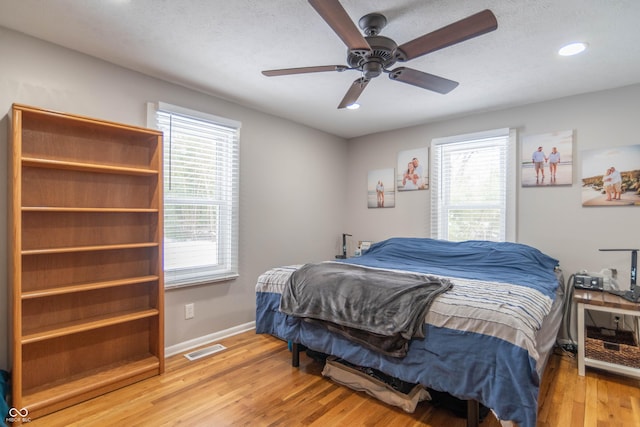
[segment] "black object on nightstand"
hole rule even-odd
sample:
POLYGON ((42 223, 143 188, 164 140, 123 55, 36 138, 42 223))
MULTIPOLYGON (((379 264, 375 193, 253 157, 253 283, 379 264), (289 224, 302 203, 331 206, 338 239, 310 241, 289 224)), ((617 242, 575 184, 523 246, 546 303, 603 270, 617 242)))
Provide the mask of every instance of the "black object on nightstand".
POLYGON ((343 251, 342 255, 336 255, 335 258, 338 259, 346 259, 347 257, 347 250, 346 237, 349 236, 353 236, 350 234, 343 233, 342 236, 342 245, 343 251))

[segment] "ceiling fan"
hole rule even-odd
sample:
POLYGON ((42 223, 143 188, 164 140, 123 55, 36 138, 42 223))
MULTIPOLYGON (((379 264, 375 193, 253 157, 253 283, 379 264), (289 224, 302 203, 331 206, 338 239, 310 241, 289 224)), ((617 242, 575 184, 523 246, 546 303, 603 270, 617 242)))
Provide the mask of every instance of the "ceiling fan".
POLYGON ((388 74, 390 79, 444 94, 453 90, 459 83, 448 79, 406 67, 389 68, 397 62, 405 62, 418 57, 492 31, 497 28, 497 19, 490 10, 485 10, 453 23, 398 46, 392 39, 379 35, 380 31, 386 26, 387 20, 385 16, 379 13, 371 13, 364 16, 359 20, 358 25, 365 32, 363 37, 338 0, 309 0, 310 4, 342 40, 348 48, 347 61, 348 65, 330 65, 268 70, 261 71, 266 77, 319 72, 355 70, 361 71, 361 77, 355 80, 338 106, 339 110, 355 103, 370 81, 384 72, 388 74))

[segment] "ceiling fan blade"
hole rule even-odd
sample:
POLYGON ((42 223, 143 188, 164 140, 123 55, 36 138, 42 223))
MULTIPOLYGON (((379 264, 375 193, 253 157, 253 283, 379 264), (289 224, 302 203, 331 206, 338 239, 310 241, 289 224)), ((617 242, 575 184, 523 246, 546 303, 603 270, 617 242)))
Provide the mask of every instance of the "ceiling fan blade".
POLYGON ((370 80, 364 77, 361 77, 354 81, 342 100, 337 109, 342 109, 356 102, 359 97, 363 91, 366 87, 370 80))
POLYGON ((268 70, 262 71, 262 74, 269 77, 273 76, 277 76, 310 73, 319 72, 336 71, 341 72, 350 68, 343 65, 329 65, 327 66, 321 66, 303 67, 282 69, 268 70))
POLYGON ((495 16, 491 11, 487 9, 417 38, 402 45, 397 48, 397 59, 400 61, 406 61, 481 35, 497 29, 497 21, 495 16))
POLYGON ((459 83, 448 79, 413 69, 404 67, 400 67, 389 72, 389 78, 395 80, 433 91, 443 94, 447 94, 458 86, 459 83))
POLYGON ((371 50, 370 46, 346 12, 342 5, 336 0, 309 0, 310 4, 342 40, 351 51, 360 51, 365 53, 371 50))

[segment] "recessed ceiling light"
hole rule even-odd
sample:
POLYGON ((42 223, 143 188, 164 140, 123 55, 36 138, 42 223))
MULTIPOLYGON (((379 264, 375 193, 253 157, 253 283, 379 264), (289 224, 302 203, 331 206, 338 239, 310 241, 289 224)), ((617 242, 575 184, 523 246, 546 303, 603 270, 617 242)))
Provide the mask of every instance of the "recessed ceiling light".
POLYGON ((587 44, 583 42, 574 42, 564 46, 558 51, 559 55, 564 56, 570 56, 578 54, 582 52, 587 48, 587 44))
POLYGON ((356 103, 354 103, 347 105, 346 108, 351 110, 355 110, 360 108, 360 104, 356 103))

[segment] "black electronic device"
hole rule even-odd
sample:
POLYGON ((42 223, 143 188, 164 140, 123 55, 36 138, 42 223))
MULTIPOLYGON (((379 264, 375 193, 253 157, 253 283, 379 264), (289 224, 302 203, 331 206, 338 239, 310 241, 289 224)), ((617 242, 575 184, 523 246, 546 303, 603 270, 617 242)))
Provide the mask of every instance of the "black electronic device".
POLYGON ((638 289, 636 285, 637 275, 637 253, 640 249, 598 249, 601 251, 627 251, 631 252, 631 259, 630 282, 630 289, 627 291, 611 290, 607 290, 607 292, 617 295, 629 301, 637 303, 640 302, 640 289, 638 289))
POLYGON ((574 288, 576 289, 604 291, 603 281, 603 277, 597 277, 591 276, 587 274, 578 273, 574 275, 574 288))

